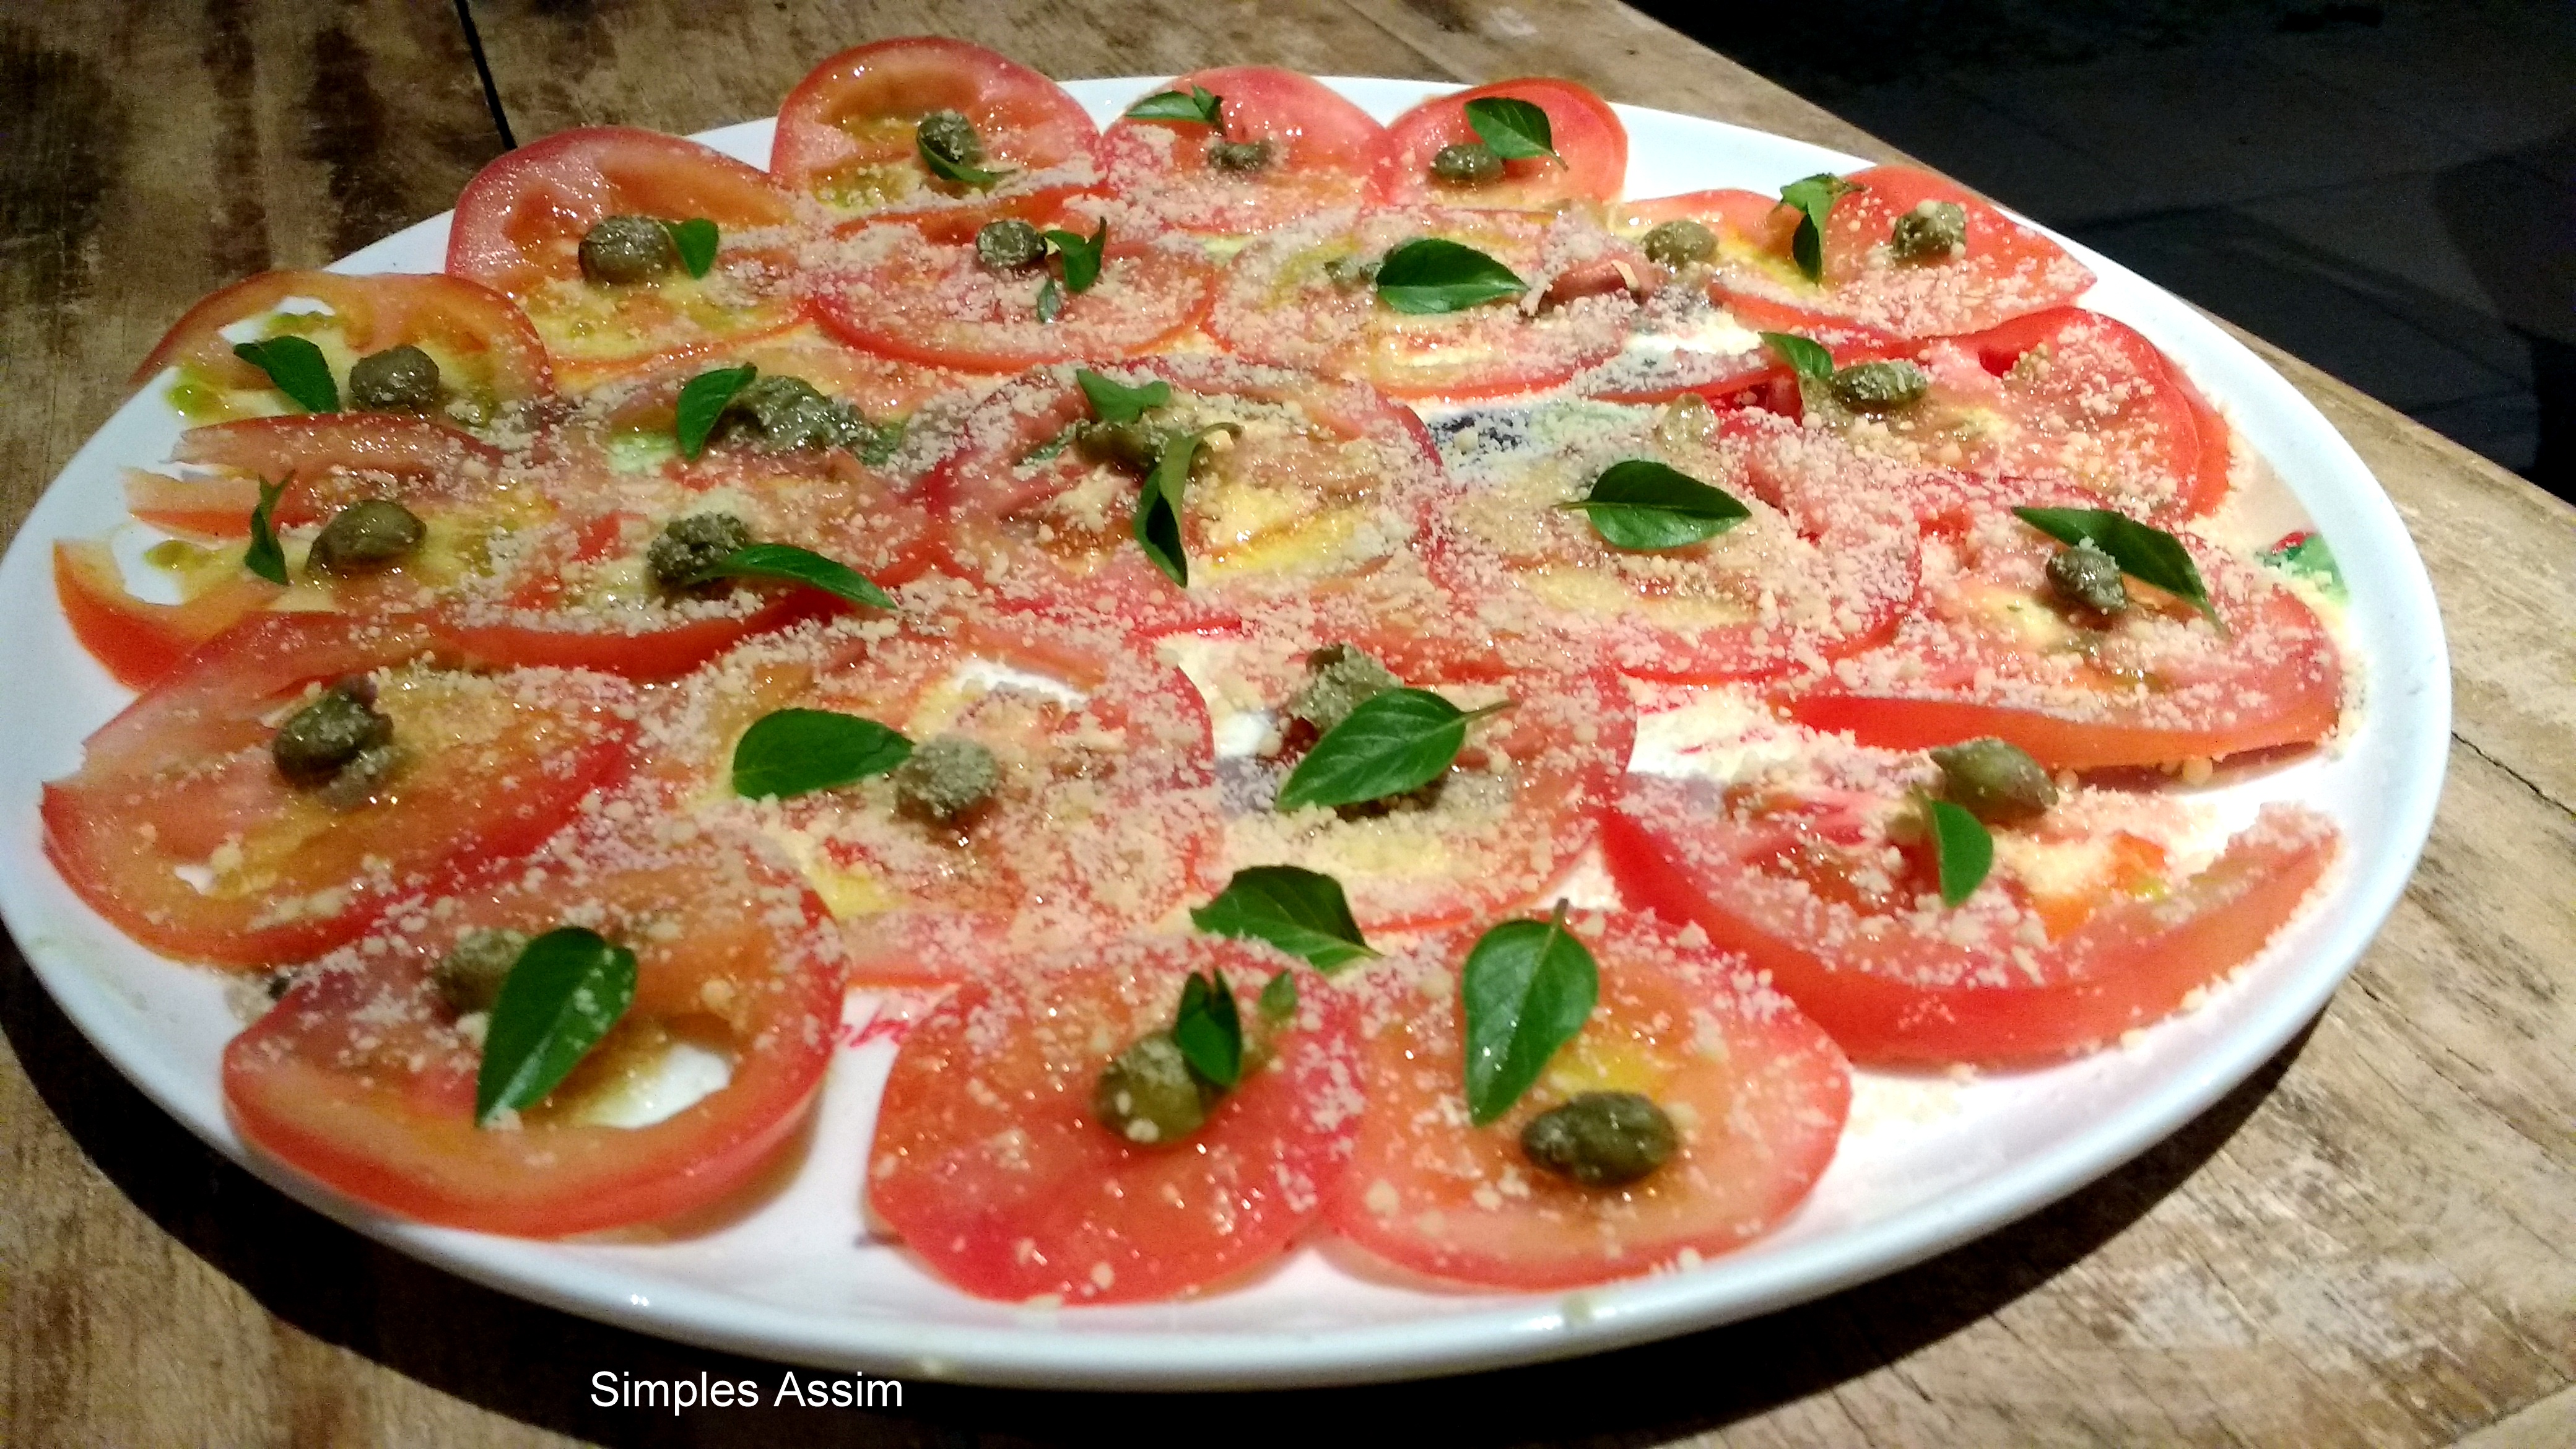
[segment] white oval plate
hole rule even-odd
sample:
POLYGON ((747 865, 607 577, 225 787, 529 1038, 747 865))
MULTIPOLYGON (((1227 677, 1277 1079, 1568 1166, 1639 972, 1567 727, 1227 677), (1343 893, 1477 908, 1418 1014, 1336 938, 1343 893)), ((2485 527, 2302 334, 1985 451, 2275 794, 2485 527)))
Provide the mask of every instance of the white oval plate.
MULTIPOLYGON (((2276 373, 2188 306, 2106 259, 2067 243, 2101 278, 2086 302, 2135 326, 2180 360, 2286 482, 2332 543, 2353 595, 2347 637, 2369 687, 2359 724, 2335 750, 2216 793, 2307 801, 2340 821, 2348 847, 2325 892, 2261 959, 2200 1007, 2117 1048, 2044 1070, 1958 1081, 1861 1074, 1852 1127, 1814 1196, 1770 1237, 1699 1268, 1558 1296, 1426 1292, 1353 1277, 1310 1248, 1250 1286, 1197 1301, 1055 1312, 991 1304, 953 1292, 865 1232, 856 1203, 876 1093, 892 1054, 882 1041, 844 1048, 836 1059, 805 1160, 778 1195, 719 1225, 676 1240, 542 1244, 397 1222, 333 1196, 247 1151, 227 1122, 218 1084, 218 1053, 235 1028, 216 975, 168 963, 123 938, 67 891, 42 856, 37 811, 41 782, 76 769, 81 740, 127 699, 74 642, 53 599, 49 552, 55 539, 98 535, 123 521, 119 468, 164 460, 181 423, 151 389, 131 400, 72 458, 0 562, 0 680, 0 819, 0 910, 34 970, 73 1021, 123 1073, 203 1139, 290 1195, 385 1243, 500 1290, 660 1336, 789 1361, 1020 1386, 1212 1388, 1347 1383, 1459 1371, 1607 1349, 1763 1313, 1894 1271, 2036 1210, 2131 1158, 2203 1110, 2267 1059, 2319 1010, 2399 898, 2429 830, 2447 756, 2450 681, 2440 620, 2424 569, 2387 498, 2344 440, 2276 373)), ((1682 115, 1620 106, 1633 142, 1627 194, 1643 197, 1730 185, 1759 190, 1861 162, 1808 144, 1682 115)), ((343 272, 438 270, 449 218, 410 227, 337 263, 343 272)), ((1382 119, 1450 86, 1355 78, 1330 83, 1382 119)), ((1074 81, 1069 90, 1104 123, 1151 86, 1140 79, 1074 81)), ((700 139, 755 164, 766 164, 771 122, 727 126, 700 139)))

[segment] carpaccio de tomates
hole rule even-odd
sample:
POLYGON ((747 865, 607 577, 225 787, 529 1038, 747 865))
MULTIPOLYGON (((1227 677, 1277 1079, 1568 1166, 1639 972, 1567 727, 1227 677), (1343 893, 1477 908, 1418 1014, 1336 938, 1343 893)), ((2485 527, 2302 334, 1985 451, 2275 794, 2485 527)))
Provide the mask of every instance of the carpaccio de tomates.
POLYGON ((1530 78, 1435 99, 1383 126, 1307 76, 1236 66, 1174 80, 1102 130, 1052 81, 975 46, 911 38, 833 56, 787 97, 766 173, 686 140, 615 127, 551 136, 495 161, 459 199, 444 276, 271 273, 220 291, 183 318, 140 370, 190 424, 167 463, 127 474, 132 526, 158 533, 132 577, 107 539, 57 546, 59 598, 78 638, 137 697, 42 801, 49 858, 100 915, 163 955, 245 974, 223 1088, 246 1140, 382 1211, 495 1232, 551 1237, 669 1219, 745 1189, 798 1134, 832 1055, 847 990, 901 991, 913 1007, 874 1123, 865 1210, 928 1270, 978 1296, 1093 1304, 1222 1290, 1318 1235, 1420 1279, 1538 1289, 1687 1266, 1766 1233, 1806 1196, 1836 1152, 1856 1065, 2016 1066, 2096 1049, 2173 1012, 2257 953, 2332 865, 2335 828, 2293 805, 2224 828, 2184 787, 2333 737, 2355 692, 2329 623, 2341 586, 2319 539, 2265 539, 2260 466, 2184 374, 2137 331, 2082 307, 2090 275, 2050 241, 1936 177, 1887 166, 1751 191, 1622 200, 1627 139, 1612 108, 1578 84, 1530 78))

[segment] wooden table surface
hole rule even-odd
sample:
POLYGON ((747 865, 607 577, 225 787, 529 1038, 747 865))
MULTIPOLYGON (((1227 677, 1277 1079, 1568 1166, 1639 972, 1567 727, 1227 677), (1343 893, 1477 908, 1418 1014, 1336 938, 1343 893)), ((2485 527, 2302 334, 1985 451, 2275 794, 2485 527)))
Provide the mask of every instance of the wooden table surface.
MULTIPOLYGON (((986 1444, 1134 1435, 1487 1443, 2468 1445, 2557 1449, 2576 1443, 2576 759, 2576 512, 2313 370, 2266 350, 2374 468, 2416 535, 2451 631, 2458 707, 2448 787, 2422 868, 2394 918, 2318 1022, 2239 1090, 2138 1162, 2017 1226, 1895 1277, 1759 1321, 1580 1362, 1426 1384, 1226 1400, 996 1392, 913 1383, 906 1410, 645 1413, 590 1408, 590 1373, 778 1378, 778 1370, 604 1328, 475 1287, 377 1247, 264 1188, 159 1113, 76 1034, 13 953, 1 971, 0 1444, 518 1444, 557 1442, 986 1444)), ((188 302, 251 270, 319 264, 449 205, 465 179, 505 147, 456 10, 438 0, 17 1, 0 22, 0 523, 11 530, 77 444, 121 402, 123 376, 188 302)), ((1880 156, 1889 148, 1612 0, 480 0, 471 7, 499 111, 517 139, 608 121, 686 132, 764 114, 815 59, 865 38, 939 30, 1000 48, 1060 76, 1175 72, 1225 62, 1474 81, 1532 72, 1576 77, 1615 99, 1721 118, 1880 156)))

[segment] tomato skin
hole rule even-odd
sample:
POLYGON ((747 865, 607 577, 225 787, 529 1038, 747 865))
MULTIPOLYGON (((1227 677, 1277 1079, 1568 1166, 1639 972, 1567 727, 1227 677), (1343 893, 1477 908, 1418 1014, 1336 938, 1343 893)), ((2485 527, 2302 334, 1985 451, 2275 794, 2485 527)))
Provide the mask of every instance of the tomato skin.
POLYGON ((1474 939, 1466 932, 1434 942, 1414 959, 1374 966, 1350 988, 1363 993, 1368 1020, 1385 1024, 1361 1037, 1368 1106, 1350 1165, 1327 1213, 1334 1230, 1361 1247, 1407 1269, 1452 1281, 1523 1290, 1573 1287, 1630 1276, 1724 1252, 1772 1228, 1803 1200, 1832 1159, 1849 1105, 1849 1071, 1840 1049, 1736 957, 1638 916, 1609 922, 1579 913, 1571 924, 1600 967, 1600 1000, 1589 1021, 1520 1104, 1488 1127, 1468 1124, 1456 974, 1474 939), (1638 1090, 1673 1115, 1682 1148, 1652 1174, 1625 1188, 1583 1188, 1532 1166, 1520 1149, 1519 1134, 1532 1118, 1583 1090, 1638 1090))
POLYGON ((340 507, 368 496, 408 498, 419 492, 453 491, 472 482, 487 482, 501 469, 501 452, 461 431, 415 416, 341 413, 245 419, 197 427, 184 432, 172 454, 174 463, 235 471, 243 478, 192 482, 129 480, 129 509, 140 519, 166 528, 216 537, 248 537, 250 508, 257 502, 256 477, 286 484, 270 517, 279 529, 324 522, 340 507))
POLYGON ((1101 139, 1106 183, 1111 193, 1142 206, 1173 227, 1227 235, 1259 232, 1326 208, 1358 205, 1370 191, 1385 136, 1384 128, 1355 105, 1308 75, 1269 67, 1235 66, 1192 72, 1157 89, 1187 94, 1199 87, 1221 98, 1221 131, 1196 122, 1122 119, 1110 125, 1101 139), (1273 149, 1268 163, 1249 176, 1232 175, 1210 165, 1204 153, 1217 138, 1232 142, 1266 141, 1273 149))
POLYGON ((1756 868, 1792 846, 1789 831, 1730 818, 1706 784, 1632 775, 1622 805, 1602 825, 1602 856, 1624 898, 1669 920, 1696 924, 1718 948, 1742 952, 1861 1064, 2031 1063, 2096 1046, 2172 1013, 2187 997, 2250 958, 2293 914, 2337 851, 2334 827, 2297 807, 2272 805, 2208 868, 2161 897, 2120 899, 2102 906, 2071 934, 2036 947, 1977 925, 1965 937, 1880 916, 1882 932, 1857 935, 1814 894, 1756 868))
POLYGON ((363 355, 402 345, 422 345, 479 370, 499 401, 512 401, 546 392, 552 383, 544 345, 527 317, 510 297, 470 280, 452 276, 399 274, 353 275, 313 270, 265 272, 210 294, 173 325, 134 373, 130 385, 139 387, 172 365, 204 368, 218 383, 231 388, 267 388, 267 374, 236 356, 221 329, 270 312, 290 298, 310 298, 328 305, 349 347, 363 355))
POLYGON ((1263 983, 1295 962, 1265 947, 1205 937, 1126 937, 1069 958, 1012 964, 1003 979, 970 981, 907 1034, 884 1089, 866 1183, 867 1207, 948 1283, 976 1296, 1012 1302, 1050 1296, 1072 1305, 1148 1301, 1211 1288, 1279 1257, 1315 1218, 1346 1160, 1357 1117, 1348 1004, 1325 978, 1299 970, 1299 1014, 1288 1029, 1273 1034, 1252 1004, 1263 983), (1095 1120, 1091 1096, 1102 1068, 1140 1034, 1169 1026, 1183 979, 1191 971, 1220 971, 1237 996, 1248 1045, 1270 1057, 1215 1103, 1206 1124, 1184 1144, 1156 1148, 1133 1145, 1095 1120))
POLYGON ((1028 203, 1032 183, 1044 194, 1059 195, 1087 182, 1098 132, 1081 105, 1049 78, 987 49, 944 37, 918 36, 861 44, 822 61, 788 93, 780 109, 769 169, 784 185, 817 198, 843 216, 883 211, 899 216, 958 209, 986 213, 1028 203), (949 194, 919 160, 913 128, 924 115, 939 109, 957 110, 974 124, 986 150, 985 168, 1023 173, 984 193, 949 194), (880 170, 894 194, 872 201, 838 193, 836 180, 880 170))
POLYGON ((630 838, 604 865, 574 879, 557 860, 425 916, 427 931, 385 931, 364 950, 345 949, 304 974, 279 1004, 226 1047, 222 1080, 233 1124, 260 1150, 372 1208, 444 1226, 531 1237, 555 1237, 659 1220, 716 1202, 755 1176, 799 1125, 829 1063, 842 990, 836 944, 812 899, 739 840, 695 850, 630 838), (478 1129, 472 1118, 478 1053, 429 984, 428 971, 467 928, 512 927, 534 935, 562 923, 573 908, 638 956, 638 993, 618 1033, 671 1023, 727 1042, 733 1069, 726 1085, 662 1121, 635 1128, 578 1123, 530 1110, 513 1130, 478 1129), (676 936, 646 931, 646 923, 680 927, 676 936))
POLYGON ((100 542, 61 540, 54 545, 54 570, 57 598, 76 640, 122 685, 142 691, 172 672, 193 652, 280 594, 279 587, 247 573, 178 604, 153 604, 137 598, 124 587, 121 571, 108 545, 100 542))
POLYGON ((611 628, 554 627, 547 623, 492 618, 484 607, 469 605, 430 610, 437 632, 476 659, 511 667, 597 670, 641 683, 678 678, 743 641, 832 611, 836 603, 819 591, 781 586, 769 589, 753 607, 739 614, 687 620, 634 633, 611 628))
POLYGON ((1565 202, 1607 203, 1617 199, 1625 183, 1629 141, 1623 124, 1607 102, 1587 87, 1561 79, 1534 77, 1502 81, 1421 102, 1389 124, 1376 187, 1380 201, 1393 204, 1433 203, 1461 207, 1549 210, 1565 202), (1444 147, 1479 141, 1465 114, 1467 102, 1490 97, 1517 99, 1536 105, 1548 115, 1557 162, 1544 157, 1505 161, 1504 179, 1485 187, 1455 187, 1436 182, 1428 172, 1433 156, 1444 147))

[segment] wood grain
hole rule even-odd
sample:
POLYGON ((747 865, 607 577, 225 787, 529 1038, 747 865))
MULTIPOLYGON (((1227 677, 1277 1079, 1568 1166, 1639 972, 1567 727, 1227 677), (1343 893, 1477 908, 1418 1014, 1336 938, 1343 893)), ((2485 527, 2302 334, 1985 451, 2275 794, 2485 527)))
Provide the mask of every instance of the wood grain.
MULTIPOLYGON (((1893 1278, 1756 1322, 1583 1361, 1424 1384, 1238 1399, 1218 1408, 1229 1441, 1781 1445, 2565 1445, 2576 1434, 2576 775, 2575 512, 2295 361, 2265 350, 2374 468, 2416 533, 2450 626, 2459 709, 2450 780, 2422 870, 2387 928, 2317 1025, 2245 1085, 2141 1160, 2021 1224, 1893 1278)), ((0 975, 0 1133, 9 1157, 0 1210, 0 1443, 53 1444, 1009 1444, 1205 1437, 1206 1400, 992 1392, 913 1383, 904 1413, 630 1413, 589 1406, 590 1373, 749 1375, 770 1388, 783 1370, 622 1333, 484 1290, 385 1251, 288 1202, 194 1141, 113 1072, 65 1021, 11 952, 0 975)), ((437 209, 498 145, 451 10, 437 3, 218 0, 177 10, 17 6, 0 23, 0 89, 25 115, 0 148, 0 518, 6 528, 121 396, 119 378, 186 302, 249 269, 318 262, 437 209)), ((686 131, 763 114, 815 58, 861 39, 935 29, 1006 49, 1059 76, 1159 72, 1251 59, 1329 73, 1488 79, 1533 71, 1579 77, 1615 98, 1737 121, 1880 157, 1889 149, 1610 0, 1205 0, 686 4, 668 0, 488 0, 472 8, 517 136, 609 120, 686 131)))

